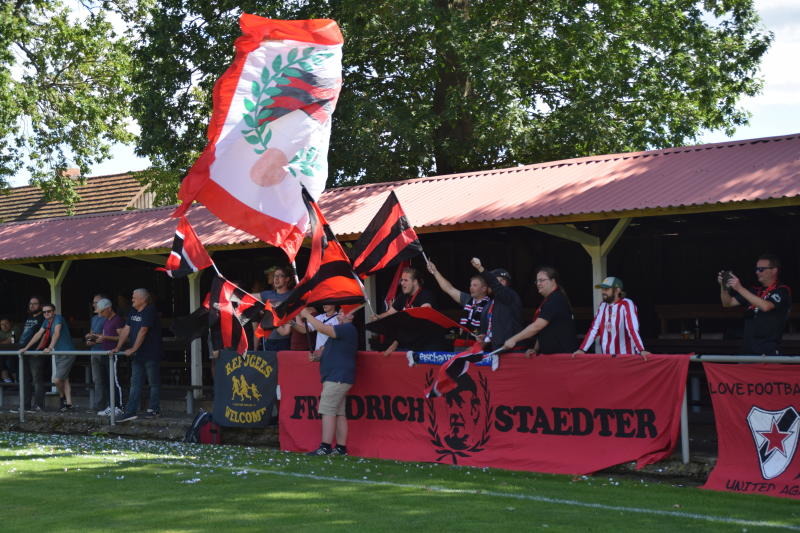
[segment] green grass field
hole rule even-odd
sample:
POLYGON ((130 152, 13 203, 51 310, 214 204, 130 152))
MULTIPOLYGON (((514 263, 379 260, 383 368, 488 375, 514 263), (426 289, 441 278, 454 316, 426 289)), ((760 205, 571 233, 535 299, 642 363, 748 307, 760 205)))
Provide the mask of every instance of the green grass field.
POLYGON ((56 435, 0 433, 0 530, 5 531, 107 531, 112 530, 207 531, 258 530, 281 531, 527 531, 545 529, 549 531, 690 530, 717 531, 753 531, 786 528, 800 530, 800 505, 795 501, 760 496, 720 493, 630 477, 623 479, 601 475, 580 478, 430 464, 361 459, 353 457, 316 457, 248 447, 187 445, 175 443, 56 435))

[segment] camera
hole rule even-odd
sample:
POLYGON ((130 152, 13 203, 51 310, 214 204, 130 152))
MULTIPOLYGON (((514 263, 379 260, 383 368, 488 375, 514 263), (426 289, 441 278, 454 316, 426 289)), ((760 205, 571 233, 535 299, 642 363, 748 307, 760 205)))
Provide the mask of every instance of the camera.
POLYGON ((723 287, 727 287, 728 281, 732 278, 733 274, 732 271, 728 270, 723 270, 720 272, 722 284, 723 287))

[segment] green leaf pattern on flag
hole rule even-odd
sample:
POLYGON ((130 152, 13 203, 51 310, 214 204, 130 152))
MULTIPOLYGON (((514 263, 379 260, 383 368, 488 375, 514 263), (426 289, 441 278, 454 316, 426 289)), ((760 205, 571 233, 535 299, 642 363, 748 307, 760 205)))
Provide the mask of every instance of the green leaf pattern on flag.
MULTIPOLYGON (((273 133, 269 126, 270 122, 266 120, 272 115, 272 110, 267 107, 275 103, 272 97, 278 95, 282 92, 278 85, 286 85, 290 83, 289 77, 300 77, 303 71, 310 72, 335 54, 312 47, 292 48, 287 54, 285 63, 280 53, 274 58, 271 67, 265 65, 260 75, 260 81, 253 80, 251 87, 252 101, 249 97, 244 99, 244 108, 243 119, 247 127, 241 131, 248 143, 252 145, 255 153, 260 155, 267 150, 273 133)), ((293 176, 298 171, 308 176, 313 175, 314 171, 321 168, 316 160, 318 155, 315 147, 299 151, 288 165, 293 176)))
POLYGON ((323 168, 319 159, 320 154, 317 148, 313 147, 300 149, 288 164, 289 171, 293 176, 297 177, 297 173, 299 172, 307 176, 313 176, 323 168))

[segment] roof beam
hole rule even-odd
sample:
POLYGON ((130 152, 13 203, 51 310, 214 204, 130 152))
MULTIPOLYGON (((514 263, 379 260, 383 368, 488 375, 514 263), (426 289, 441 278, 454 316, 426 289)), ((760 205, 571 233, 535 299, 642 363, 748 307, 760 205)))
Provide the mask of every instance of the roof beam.
POLYGON ((29 276, 45 279, 49 281, 55 279, 55 275, 52 271, 45 269, 43 265, 39 264, 39 268, 35 268, 27 265, 17 264, 0 264, 0 269, 9 271, 29 276))
POLYGON ((164 265, 168 256, 154 255, 136 255, 134 256, 127 256, 131 259, 137 260, 149 263, 160 265, 164 265))
POLYGON ((600 241, 599 237, 590 234, 577 229, 572 225, 528 225, 527 227, 534 230, 581 244, 585 248, 588 246, 600 246, 600 241))

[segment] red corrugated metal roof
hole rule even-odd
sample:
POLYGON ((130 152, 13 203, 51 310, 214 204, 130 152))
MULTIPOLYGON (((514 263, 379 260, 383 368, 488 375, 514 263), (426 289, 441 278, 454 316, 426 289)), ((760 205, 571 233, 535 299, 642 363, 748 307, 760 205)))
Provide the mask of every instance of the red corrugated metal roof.
POLYGON ((800 196, 800 135, 787 136, 639 152, 588 157, 503 169, 350 187, 326 191, 321 204, 337 234, 360 233, 374 214, 390 189, 394 189, 412 224, 420 228, 495 221, 556 218, 571 215, 608 213, 762 200, 800 196))
MULTIPOLYGON (((334 231, 341 236, 361 233, 378 209, 390 190, 394 189, 412 224, 421 232, 428 229, 507 221, 556 221, 560 217, 596 218, 598 214, 655 211, 666 208, 748 202, 786 198, 800 199, 800 135, 796 135, 641 152, 588 157, 503 169, 333 189, 325 192, 320 203, 334 231)), ((172 207, 118 213, 57 218, 0 225, 0 261, 158 250, 170 247, 176 222, 168 217, 172 207)), ((255 243, 254 237, 224 225, 200 205, 191 209, 189 218, 206 247, 255 243)))

